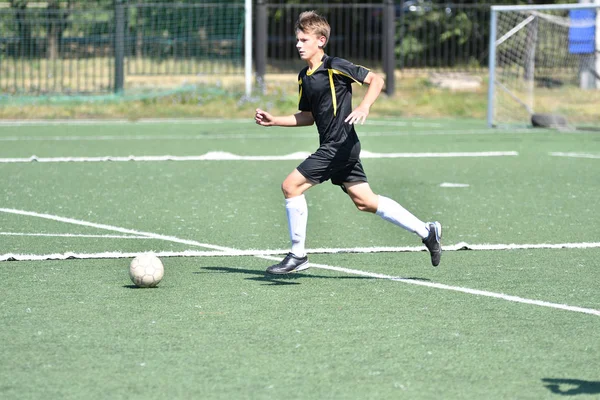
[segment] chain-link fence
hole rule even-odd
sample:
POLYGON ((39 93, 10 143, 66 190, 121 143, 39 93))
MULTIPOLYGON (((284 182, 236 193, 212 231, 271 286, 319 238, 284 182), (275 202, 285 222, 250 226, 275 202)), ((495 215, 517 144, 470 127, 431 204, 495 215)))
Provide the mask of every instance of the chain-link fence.
MULTIPOLYGON (((74 0, 66 2, 31 3, 23 2, 0 3, 0 94, 8 95, 81 94, 101 94, 130 89, 133 81, 152 81, 156 84, 173 85, 169 78, 175 76, 201 76, 244 75, 244 1, 186 2, 150 2, 134 0, 80 2, 74 0)), ((332 27, 332 36, 326 52, 374 68, 409 70, 414 69, 427 70, 480 71, 487 67, 489 4, 440 4, 425 0, 384 1, 359 3, 322 2, 311 4, 290 4, 256 0, 255 8, 262 4, 267 11, 264 22, 254 22, 253 52, 256 66, 263 65, 266 72, 296 72, 302 63, 297 56, 293 26, 299 13, 308 9, 316 9, 327 17, 332 27)))
MULTIPOLYGON (((395 4, 392 8, 395 22, 394 33, 394 57, 396 69, 414 69, 429 70, 458 69, 464 71, 481 70, 487 66, 487 57, 489 21, 489 4, 435 4, 431 2, 410 0, 395 4)), ((345 58, 374 67, 381 67, 386 55, 384 51, 385 34, 384 36, 386 6, 382 3, 356 4, 267 4, 268 14, 268 37, 267 60, 268 70, 295 69, 300 65, 295 48, 295 37, 293 26, 298 14, 307 9, 313 9, 326 16, 332 28, 332 36, 327 48, 328 53, 345 58)))
POLYGON ((100 94, 123 90, 123 76, 149 76, 213 74, 243 74, 243 34, 244 4, 180 4, 166 3, 144 4, 119 4, 108 9, 79 7, 66 9, 50 9, 44 2, 26 7, 0 7, 0 92, 11 95, 78 94, 100 94))

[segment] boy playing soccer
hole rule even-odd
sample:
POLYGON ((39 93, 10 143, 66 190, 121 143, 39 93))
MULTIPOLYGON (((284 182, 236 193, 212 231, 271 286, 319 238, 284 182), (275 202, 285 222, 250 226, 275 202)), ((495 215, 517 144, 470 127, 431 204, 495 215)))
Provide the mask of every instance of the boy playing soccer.
POLYGON ((300 98, 298 113, 287 116, 274 116, 260 109, 256 109, 255 122, 262 126, 307 126, 316 123, 320 140, 320 147, 287 176, 281 186, 285 198, 290 238, 292 243, 291 252, 279 263, 269 267, 266 272, 274 274, 286 274, 309 268, 305 247, 308 212, 304 192, 316 185, 329 180, 343 189, 360 211, 375 213, 384 219, 420 236, 430 253, 433 266, 439 265, 441 256, 441 224, 437 222, 424 223, 392 199, 373 193, 369 185, 359 157, 361 146, 353 125, 365 122, 371 106, 379 95, 384 84, 383 78, 363 67, 355 65, 346 60, 325 55, 324 49, 330 37, 330 26, 325 18, 313 11, 308 11, 300 14, 295 26, 297 42, 296 46, 300 56, 307 64, 298 77, 300 98), (359 106, 352 110, 352 86, 353 82, 369 84, 368 90, 359 106))

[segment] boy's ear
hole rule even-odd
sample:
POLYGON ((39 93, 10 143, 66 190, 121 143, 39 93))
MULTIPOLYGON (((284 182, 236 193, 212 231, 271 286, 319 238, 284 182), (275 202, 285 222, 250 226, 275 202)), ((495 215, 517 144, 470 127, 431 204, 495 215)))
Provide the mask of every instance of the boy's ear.
POLYGON ((321 50, 325 45, 327 40, 325 36, 321 36, 318 40, 318 46, 321 50))

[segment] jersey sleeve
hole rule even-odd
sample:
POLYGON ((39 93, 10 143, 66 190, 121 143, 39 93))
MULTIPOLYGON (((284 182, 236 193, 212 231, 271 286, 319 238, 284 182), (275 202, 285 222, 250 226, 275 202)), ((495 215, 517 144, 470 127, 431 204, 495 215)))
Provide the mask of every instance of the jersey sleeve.
POLYGON ((299 73, 298 78, 299 94, 298 109, 301 111, 311 111, 310 105, 308 99, 308 97, 303 89, 302 84, 303 78, 306 74, 304 70, 299 73))
POLYGON ((342 58, 335 57, 331 59, 331 69, 337 73, 345 76, 353 80, 358 83, 362 84, 366 78, 370 70, 362 66, 356 65, 342 58))

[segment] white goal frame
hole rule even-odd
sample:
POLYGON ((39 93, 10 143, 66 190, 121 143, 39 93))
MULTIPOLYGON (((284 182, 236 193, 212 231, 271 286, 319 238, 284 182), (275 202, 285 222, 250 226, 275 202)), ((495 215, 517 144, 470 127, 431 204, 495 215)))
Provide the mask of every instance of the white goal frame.
MULTIPOLYGON (((498 90, 502 90, 506 93, 507 92, 499 80, 497 68, 497 51, 498 47, 511 32, 509 32, 502 37, 498 38, 498 13, 532 11, 564 11, 593 9, 597 10, 595 28, 595 48, 596 52, 595 61, 595 67, 596 71, 600 71, 600 0, 588 0, 592 3, 534 5, 502 6, 496 5, 491 7, 489 47, 489 75, 488 94, 487 123, 489 127, 497 126, 496 113, 498 105, 496 103, 498 90)), ((533 98, 533 88, 531 88, 531 99, 519 99, 509 93, 507 93, 531 115, 532 119, 535 112, 533 98)), ((516 26, 514 30, 517 30, 522 27, 516 26)), ((529 22, 524 20, 523 25, 529 22)))

